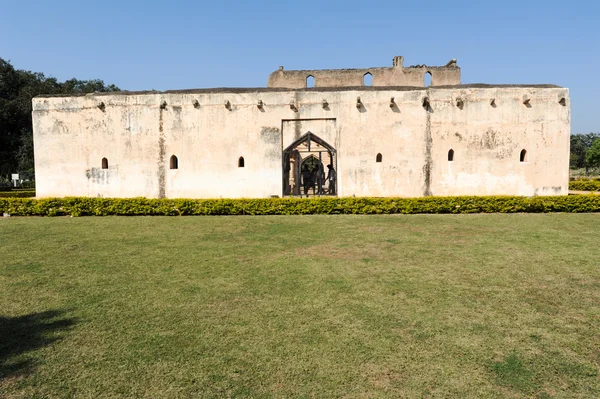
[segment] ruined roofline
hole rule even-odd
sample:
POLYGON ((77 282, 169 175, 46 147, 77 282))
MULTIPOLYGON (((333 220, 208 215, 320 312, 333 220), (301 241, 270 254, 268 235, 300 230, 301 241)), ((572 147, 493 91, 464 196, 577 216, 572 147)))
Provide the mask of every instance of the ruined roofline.
POLYGON ((463 89, 524 88, 539 89, 564 88, 564 87, 552 84, 486 84, 476 83, 474 84, 446 85, 433 87, 403 86, 371 86, 339 87, 322 87, 293 89, 285 88, 268 88, 263 87, 257 88, 206 88, 186 89, 159 91, 131 91, 109 92, 79 93, 70 95, 58 94, 41 94, 33 98, 57 98, 111 96, 146 95, 175 94, 200 94, 223 93, 241 94, 245 93, 294 92, 328 92, 373 91, 420 91, 433 90, 456 89, 463 89))
MULTIPOLYGON (((326 72, 355 72, 359 71, 367 73, 373 71, 378 71, 383 70, 385 71, 393 69, 395 67, 379 67, 357 68, 326 69, 316 69, 294 70, 287 70, 282 67, 273 73, 280 71, 299 73, 326 72)), ((405 67, 402 69, 439 69, 454 68, 461 69, 457 66, 428 66, 423 64, 421 65, 414 65, 409 67, 405 67)))
MULTIPOLYGON (((408 67, 403 67, 404 57, 402 56, 395 56, 391 67, 380 67, 358 68, 325 69, 295 70, 285 70, 285 71, 290 72, 297 72, 320 71, 326 72, 343 71, 351 71, 374 70, 386 70, 396 68, 408 69, 423 68, 459 68, 457 64, 457 60, 453 59, 448 62, 442 66, 429 66, 425 64, 417 65, 412 65, 408 67)), ((283 66, 280 66, 278 71, 284 71, 284 68, 283 66)))
POLYGON ((267 86, 275 88, 301 88, 309 86, 309 78, 316 87, 351 87, 367 85, 365 78, 368 74, 372 77, 372 86, 408 86, 425 87, 425 76, 430 74, 432 86, 456 85, 461 83, 461 71, 457 64, 456 58, 451 60, 443 66, 414 65, 409 67, 403 67, 404 58, 400 56, 395 56, 391 67, 358 68, 354 69, 331 69, 309 70, 285 70, 281 67, 269 75, 267 86))

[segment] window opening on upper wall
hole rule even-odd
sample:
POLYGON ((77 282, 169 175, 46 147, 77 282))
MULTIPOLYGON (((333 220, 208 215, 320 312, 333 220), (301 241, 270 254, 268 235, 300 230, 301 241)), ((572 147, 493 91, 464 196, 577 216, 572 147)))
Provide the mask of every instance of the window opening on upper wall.
POLYGON ((108 169, 108 162, 107 158, 102 158, 101 165, 102 165, 102 169, 108 169))
POLYGON ((170 169, 178 169, 178 158, 174 155, 172 155, 170 159, 170 169))
POLYGON ((432 82, 432 76, 430 72, 428 71, 427 71, 424 76, 424 87, 428 87, 431 86, 432 82))
POLYGON ((527 162, 527 151, 524 149, 523 148, 520 154, 520 162, 527 162))
POLYGON ((363 85, 366 86, 372 86, 372 74, 368 72, 363 75, 363 85))
POLYGON ((378 163, 382 162, 382 154, 380 153, 379 152, 376 156, 376 162, 380 162, 378 163))
POLYGON ((238 167, 242 168, 245 167, 245 162, 243 157, 240 157, 238 160, 238 167))
POLYGON ((451 148, 448 152, 448 161, 452 162, 454 159, 454 150, 452 149, 451 148))
POLYGON ((314 76, 310 75, 306 78, 306 86, 307 88, 311 88, 315 87, 315 80, 314 76))

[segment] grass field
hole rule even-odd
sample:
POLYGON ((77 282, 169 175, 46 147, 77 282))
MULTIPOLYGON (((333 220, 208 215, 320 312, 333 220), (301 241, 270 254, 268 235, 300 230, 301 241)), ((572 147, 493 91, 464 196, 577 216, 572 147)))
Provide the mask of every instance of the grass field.
POLYGON ((0 398, 185 398, 208 397, 494 398, 515 397, 550 398, 591 398, 600 396, 600 214, 494 214, 480 215, 208 217, 0 218, 0 398))

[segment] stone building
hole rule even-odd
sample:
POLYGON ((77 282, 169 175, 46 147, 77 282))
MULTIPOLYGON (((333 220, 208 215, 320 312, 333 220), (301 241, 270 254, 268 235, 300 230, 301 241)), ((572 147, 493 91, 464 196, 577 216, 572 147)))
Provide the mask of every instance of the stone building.
POLYGON ((185 198, 217 198, 331 195, 340 196, 521 195, 565 195, 568 190, 570 115, 568 89, 552 85, 461 85, 461 71, 454 60, 439 68, 422 65, 403 67, 403 57, 394 57, 392 67, 332 70, 277 70, 269 76, 267 88, 228 88, 146 92, 95 93, 71 97, 40 96, 33 99, 33 116, 37 193, 39 197, 62 196, 185 198))

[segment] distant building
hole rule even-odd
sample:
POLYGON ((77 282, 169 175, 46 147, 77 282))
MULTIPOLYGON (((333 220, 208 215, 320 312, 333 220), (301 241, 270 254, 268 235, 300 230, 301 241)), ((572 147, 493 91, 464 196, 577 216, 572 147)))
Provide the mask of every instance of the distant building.
POLYGON ((72 97, 40 96, 33 99, 33 115, 37 196, 61 196, 189 198, 300 196, 311 195, 416 197, 434 195, 566 195, 568 191, 570 112, 568 89, 552 85, 460 85, 460 69, 454 60, 439 68, 420 65, 404 68, 402 57, 395 57, 391 68, 286 71, 282 67, 269 76, 267 88, 228 88, 149 92, 96 93, 72 97))

